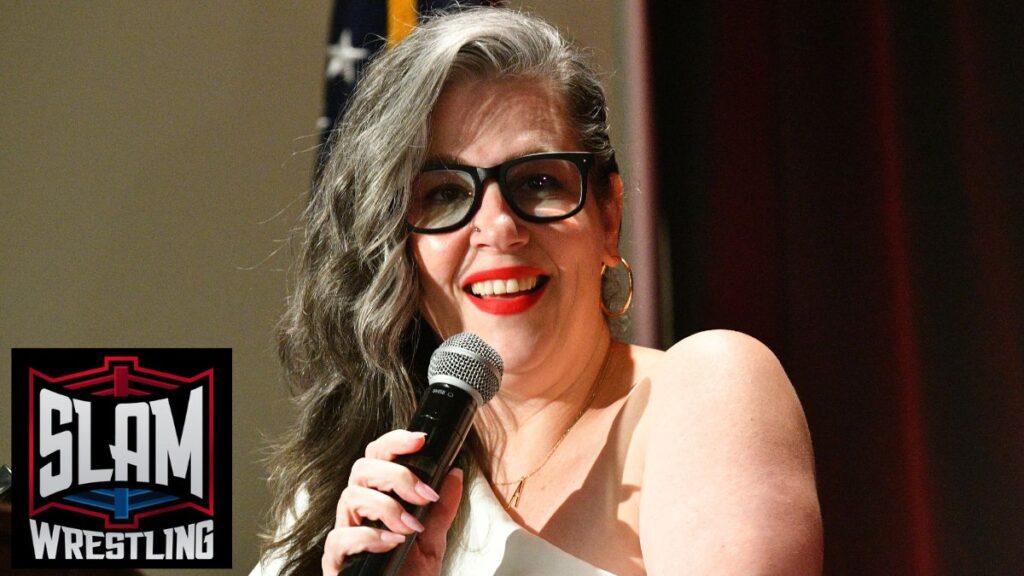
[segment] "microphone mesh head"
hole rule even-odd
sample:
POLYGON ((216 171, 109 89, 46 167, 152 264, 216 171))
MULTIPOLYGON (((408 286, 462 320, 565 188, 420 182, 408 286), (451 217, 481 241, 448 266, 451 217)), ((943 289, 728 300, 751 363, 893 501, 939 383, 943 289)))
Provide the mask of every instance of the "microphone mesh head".
POLYGON ((446 339, 431 356, 428 371, 428 382, 433 383, 437 374, 459 379, 480 393, 485 404, 497 393, 503 371, 503 363, 496 351, 474 333, 463 332, 446 339))

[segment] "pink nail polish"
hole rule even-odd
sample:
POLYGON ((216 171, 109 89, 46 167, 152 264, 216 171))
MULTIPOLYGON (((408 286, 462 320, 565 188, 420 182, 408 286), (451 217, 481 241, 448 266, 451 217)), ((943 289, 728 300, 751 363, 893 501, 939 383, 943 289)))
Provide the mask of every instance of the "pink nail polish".
POLYGON ((407 512, 403 512, 401 516, 401 521, 413 530, 417 532, 423 532, 425 528, 417 519, 407 512))
POLYGON ((414 490, 418 494, 431 502, 435 502, 439 500, 439 496, 436 492, 423 482, 418 482, 415 486, 414 490))
POLYGON ((380 536, 381 541, 387 543, 401 543, 405 541, 406 537, 405 535, 387 531, 383 531, 380 536))

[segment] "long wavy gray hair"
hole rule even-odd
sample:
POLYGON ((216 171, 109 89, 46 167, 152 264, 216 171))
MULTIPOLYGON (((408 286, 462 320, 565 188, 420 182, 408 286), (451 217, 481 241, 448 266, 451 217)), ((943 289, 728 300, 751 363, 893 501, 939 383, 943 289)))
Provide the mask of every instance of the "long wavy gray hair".
MULTIPOLYGON (((428 139, 429 115, 450 78, 513 78, 551 83, 562 96, 582 148, 598 155, 598 169, 590 184, 599 204, 609 199, 609 175, 617 170, 608 134, 606 100, 597 76, 582 53, 542 20, 506 9, 482 8, 435 15, 369 64, 330 143, 331 152, 304 218, 304 239, 295 272, 294 289, 279 325, 279 355, 299 410, 298 421, 273 450, 271 480, 276 492, 271 529, 264 537, 267 551, 285 559, 285 574, 318 573, 326 534, 334 524, 337 499, 346 485, 351 466, 371 440, 408 422, 424 384, 424 350, 433 350, 437 338, 418 316, 420 289, 415 266, 407 248, 407 187, 422 166, 428 139)), ((479 439, 471 434, 462 467, 482 464, 479 439)))

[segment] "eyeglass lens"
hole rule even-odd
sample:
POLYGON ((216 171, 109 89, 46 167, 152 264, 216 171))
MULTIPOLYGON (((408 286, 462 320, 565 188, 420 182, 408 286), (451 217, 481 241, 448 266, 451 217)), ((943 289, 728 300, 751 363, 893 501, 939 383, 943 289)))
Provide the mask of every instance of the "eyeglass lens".
MULTIPOLYGON (((559 218, 574 211, 579 205, 582 195, 582 180, 580 170, 575 161, 559 158, 538 158, 523 160, 509 165, 501 172, 499 184, 507 201, 517 213, 540 221, 559 218)), ((409 219, 411 225, 419 229, 433 230, 457 225, 465 219, 473 208, 475 196, 483 191, 477 189, 478 176, 464 168, 437 168, 427 170, 419 174, 413 183, 409 219)))

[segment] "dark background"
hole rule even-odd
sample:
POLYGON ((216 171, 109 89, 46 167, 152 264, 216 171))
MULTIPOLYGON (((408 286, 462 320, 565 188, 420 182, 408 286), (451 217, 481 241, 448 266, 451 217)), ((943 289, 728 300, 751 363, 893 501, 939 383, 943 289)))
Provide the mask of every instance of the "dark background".
POLYGON ((1024 213, 1022 199, 1024 140, 1021 3, 1008 2, 807 2, 775 0, 764 2, 649 2, 661 226, 670 238, 673 308, 664 311, 675 340, 700 329, 725 327, 749 332, 778 353, 804 404, 814 442, 825 533, 827 574, 1024 574, 1024 213))

